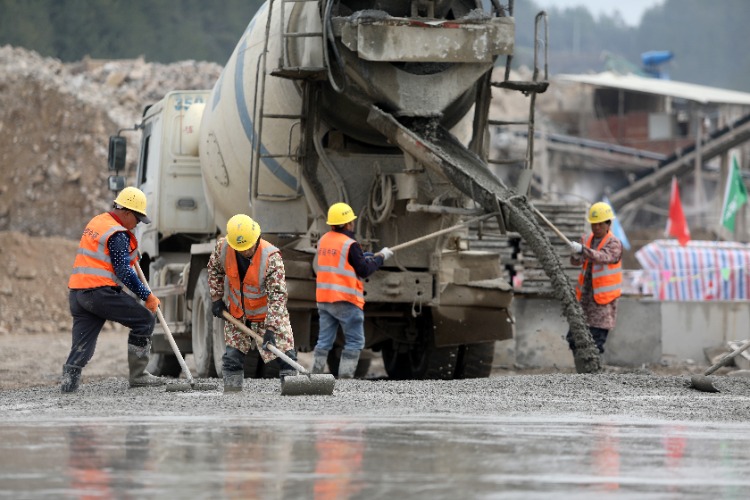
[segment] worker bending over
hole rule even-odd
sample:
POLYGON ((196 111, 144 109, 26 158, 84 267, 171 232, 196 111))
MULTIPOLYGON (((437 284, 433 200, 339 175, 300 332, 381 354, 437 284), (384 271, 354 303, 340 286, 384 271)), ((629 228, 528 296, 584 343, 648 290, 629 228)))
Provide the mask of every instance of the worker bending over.
POLYGON ((243 214, 238 214, 229 219, 227 226, 227 236, 218 240, 208 263, 208 283, 212 301, 212 312, 215 317, 223 319, 222 313, 226 310, 235 318, 241 321, 254 332, 263 338, 263 346, 257 346, 251 336, 229 322, 225 322, 224 331, 226 350, 222 358, 224 383, 224 392, 237 392, 242 390, 244 375, 244 359, 250 349, 256 347, 265 363, 277 359, 281 378, 296 374, 296 370, 270 352, 266 347, 270 342, 293 360, 297 359, 287 305, 288 296, 283 262, 279 249, 261 237, 261 228, 252 218, 243 214))

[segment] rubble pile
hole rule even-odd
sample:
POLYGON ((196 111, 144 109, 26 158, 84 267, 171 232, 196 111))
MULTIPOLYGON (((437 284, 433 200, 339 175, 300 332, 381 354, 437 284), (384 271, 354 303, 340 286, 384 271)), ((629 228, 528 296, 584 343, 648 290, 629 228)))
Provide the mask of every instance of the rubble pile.
MULTIPOLYGON (((155 102, 169 90, 211 88, 220 74, 221 66, 213 63, 187 61, 166 65, 146 62, 142 59, 107 61, 85 59, 79 62, 66 64, 21 48, 2 46, 0 50, 0 171, 4 180, 0 189, 0 231, 15 230, 34 236, 60 236, 78 239, 82 222, 107 208, 111 197, 107 187, 108 171, 106 167, 108 136, 137 123, 145 105, 155 102)), ((128 151, 130 169, 137 152, 133 149, 128 151)), ((130 140, 134 149, 138 140, 130 140)))
MULTIPOLYGON (((222 66, 212 63, 188 61, 165 65, 146 62, 142 59, 105 61, 87 59, 67 64, 21 48, 2 46, 0 50, 0 172, 3 180, 0 184, 0 256, 3 278, 0 284, 0 333, 69 331, 71 322, 67 301, 67 282, 82 228, 90 218, 108 208, 112 198, 107 186, 107 159, 108 137, 137 123, 145 105, 153 103, 171 89, 210 89, 219 76, 222 66)), ((131 174, 139 142, 134 134, 129 142, 128 161, 131 174)))

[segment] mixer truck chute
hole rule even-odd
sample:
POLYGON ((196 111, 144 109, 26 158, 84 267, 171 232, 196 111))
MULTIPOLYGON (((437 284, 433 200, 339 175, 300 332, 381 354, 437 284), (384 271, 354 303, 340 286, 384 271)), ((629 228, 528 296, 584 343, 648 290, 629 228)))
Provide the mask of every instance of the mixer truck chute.
MULTIPOLYGON (((533 96, 546 88, 546 74, 532 82, 508 82, 515 29, 511 6, 507 13, 494 0, 492 11, 484 12, 478 0, 351 0, 307 1, 273 0, 264 4, 250 23, 212 91, 173 91, 144 112, 136 183, 147 194, 152 221, 138 236, 152 282, 180 348, 195 355, 198 376, 220 375, 223 348, 222 321, 211 317, 205 269, 213 244, 232 215, 245 212, 260 222, 264 236, 283 251, 289 295, 288 305, 298 350, 309 350, 316 344, 317 320, 312 262, 318 238, 326 231, 325 216, 329 204, 344 200, 357 211, 357 236, 365 250, 397 245, 438 231, 476 214, 496 213, 501 227, 522 228, 544 255, 545 268, 561 287, 565 276, 542 231, 538 227, 524 199, 488 171, 486 143, 491 85, 532 93, 530 128, 533 133, 533 96), (506 82, 491 82, 491 73, 497 57, 507 56, 506 82)), ((495 341, 512 338, 511 288, 503 279, 503 266, 497 253, 467 250, 466 232, 458 230, 403 249, 385 267, 365 280, 366 347, 382 354, 387 374, 395 378, 430 378, 485 377, 490 374, 495 341)), ((168 345, 155 334, 153 370, 175 375, 168 345)), ((276 375, 256 357, 248 356, 247 376, 258 377, 276 375)), ((576 312, 571 290, 563 298, 566 312, 576 312)), ((328 363, 334 372, 339 362, 333 354, 328 363)), ((570 323, 576 335, 586 326, 570 323)), ((582 351, 593 365, 599 357, 582 351)), ((530 147, 524 166, 532 166, 530 147)))

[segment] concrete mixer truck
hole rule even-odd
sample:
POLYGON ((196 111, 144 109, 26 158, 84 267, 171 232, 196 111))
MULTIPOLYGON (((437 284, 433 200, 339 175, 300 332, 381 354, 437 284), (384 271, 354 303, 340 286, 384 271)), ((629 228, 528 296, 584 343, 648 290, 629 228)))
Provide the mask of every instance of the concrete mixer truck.
MULTIPOLYGON (((417 241, 399 251, 382 269, 365 280, 366 348, 381 354, 387 376, 401 379, 487 377, 491 370, 495 341, 512 338, 511 288, 503 278, 499 254, 468 249, 464 229, 441 231, 479 214, 496 218, 502 228, 518 223, 511 200, 516 193, 489 172, 487 164, 488 111, 492 85, 523 91, 532 97, 546 88, 546 78, 523 82, 492 81, 491 72, 498 57, 505 56, 509 67, 514 45, 513 1, 505 9, 495 0, 484 10, 480 0, 271 0, 258 9, 211 91, 173 91, 145 110, 138 128, 142 134, 135 184, 146 193, 152 224, 138 229, 142 261, 181 351, 194 356, 198 377, 220 375, 224 343, 221 321, 212 317, 206 267, 210 252, 232 214, 246 213, 259 222, 264 236, 282 250, 289 294, 288 304, 298 351, 312 350, 318 333, 313 262, 318 238, 328 230, 324 217, 330 204, 342 201, 352 206, 358 215, 356 233, 365 251, 417 241)), ((150 369, 156 374, 179 375, 179 366, 157 325, 150 369)), ((110 138, 111 187, 116 189, 124 180, 117 175, 124 165, 125 138, 119 134, 110 138)), ((246 377, 273 377, 273 364, 263 365, 255 355, 247 357, 246 377)), ((340 351, 333 349, 328 366, 336 373, 340 351)))

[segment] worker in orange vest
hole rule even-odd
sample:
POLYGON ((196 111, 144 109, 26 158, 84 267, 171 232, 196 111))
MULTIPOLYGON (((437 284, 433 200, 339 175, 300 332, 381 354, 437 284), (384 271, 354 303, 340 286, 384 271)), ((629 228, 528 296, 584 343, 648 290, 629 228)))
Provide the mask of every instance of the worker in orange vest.
POLYGON ((376 254, 365 254, 355 239, 353 221, 357 218, 352 208, 347 203, 335 203, 329 209, 326 223, 332 228, 319 239, 315 265, 316 277, 316 297, 319 316, 319 336, 314 350, 313 373, 322 373, 330 350, 333 346, 339 325, 341 325, 345 339, 345 343, 338 369, 338 378, 353 378, 359 359, 360 353, 364 346, 364 290, 362 280, 378 270, 393 253, 389 248, 385 247, 376 254))
MULTIPOLYGON (((582 239, 581 243, 571 241, 572 254, 570 260, 572 265, 581 266, 576 287, 576 295, 581 305, 585 318, 593 339, 600 353, 604 353, 604 347, 609 331, 615 327, 618 297, 621 295, 622 277, 621 263, 623 248, 621 241, 611 233, 610 227, 615 216, 611 206, 603 202, 597 202, 590 207, 587 219, 591 226, 591 233, 582 239)), ((566 337, 571 350, 575 352, 575 345, 570 330, 566 337)))
MULTIPOLYGON (((297 358, 287 304, 288 295, 283 262, 279 249, 261 237, 261 229, 258 223, 245 214, 237 214, 227 221, 227 236, 218 240, 207 267, 209 290, 213 301, 212 312, 215 317, 223 319, 223 311, 228 310, 232 316, 242 321, 254 332, 263 338, 262 346, 257 346, 262 360, 267 363, 275 359, 279 366, 280 378, 297 374, 296 370, 271 352, 266 346, 271 343, 296 362, 297 358)), ((225 322, 224 333, 226 349, 222 359, 222 368, 224 380, 224 392, 242 392, 245 356, 254 344, 252 337, 230 322, 225 322)))
POLYGON ((79 387, 81 372, 93 355, 99 334, 106 320, 114 321, 130 328, 128 343, 129 387, 160 385, 166 381, 147 372, 146 367, 149 360, 151 337, 155 324, 155 315, 160 301, 140 279, 133 268, 138 258, 138 243, 132 231, 139 222, 151 223, 146 211, 146 194, 134 187, 126 187, 116 197, 111 211, 95 216, 87 225, 83 232, 68 285, 70 310, 73 317, 72 344, 70 353, 63 367, 61 391, 65 393, 75 392, 79 387), (146 306, 123 291, 123 285, 131 290, 146 306))

